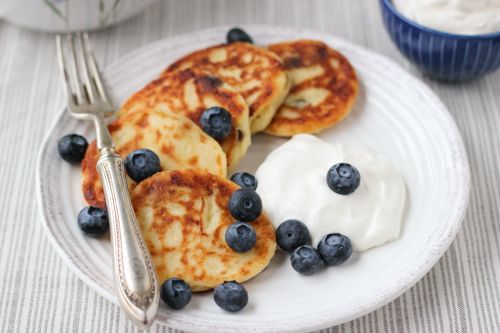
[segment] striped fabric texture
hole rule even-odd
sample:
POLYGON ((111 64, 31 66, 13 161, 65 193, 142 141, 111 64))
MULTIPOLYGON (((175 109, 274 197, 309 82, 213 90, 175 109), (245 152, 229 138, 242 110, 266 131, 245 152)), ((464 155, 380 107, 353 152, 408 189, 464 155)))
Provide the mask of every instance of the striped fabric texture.
MULTIPOLYGON (((422 280, 399 298, 376 311, 358 319, 333 328, 326 328, 321 332, 500 332, 500 167, 500 137, 497 133, 500 126, 500 70, 475 82, 459 84, 440 83, 421 75, 395 48, 384 29, 377 1, 373 0, 163 0, 149 8, 146 12, 115 27, 90 34, 101 66, 109 65, 131 50, 159 39, 216 25, 262 23, 315 29, 328 32, 386 55, 423 79, 442 99, 456 119, 467 148, 472 172, 472 191, 469 208, 462 229, 446 254, 422 280)), ((63 96, 57 70, 53 35, 26 30, 0 20, 0 312, 0 332, 138 332, 117 307, 91 290, 68 269, 48 242, 41 226, 35 194, 35 163, 40 144, 63 103, 63 96)), ((180 332, 156 325, 149 332, 180 332)))

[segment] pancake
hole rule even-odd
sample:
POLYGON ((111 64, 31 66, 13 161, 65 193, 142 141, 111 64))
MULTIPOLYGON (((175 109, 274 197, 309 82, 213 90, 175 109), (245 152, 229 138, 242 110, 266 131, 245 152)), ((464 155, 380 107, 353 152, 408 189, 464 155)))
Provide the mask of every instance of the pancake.
MULTIPOLYGON (((198 168, 225 178, 227 164, 224 152, 216 141, 206 134, 194 123, 186 117, 175 113, 158 111, 147 109, 126 114, 120 117, 108 126, 118 154, 123 158, 135 149, 146 148, 152 150, 159 156, 162 170, 169 170, 189 168, 198 168)), ((105 208, 105 201, 102 186, 97 172, 96 165, 99 155, 95 140, 89 146, 82 164, 82 186, 84 197, 89 205, 105 208)), ((128 177, 129 189, 134 187, 135 183, 128 177)))
POLYGON ((164 110, 182 113, 198 124, 203 111, 212 106, 219 106, 229 111, 232 117, 233 128, 229 136, 219 142, 227 156, 228 169, 232 171, 245 154, 251 142, 251 137, 248 106, 242 96, 227 84, 210 74, 197 69, 186 69, 186 70, 170 72, 151 82, 127 100, 119 112, 120 115, 145 108, 163 111, 164 110))
POLYGON ((195 292, 212 289, 223 282, 232 280, 243 282, 255 276, 267 266, 274 255, 276 247, 274 227, 265 214, 250 224, 255 228, 257 239, 255 246, 249 252, 239 253, 234 251, 225 243, 225 231, 234 221, 227 208, 231 194, 240 187, 226 179, 198 170, 176 170, 168 172, 160 172, 138 184, 131 194, 132 201, 141 230, 151 255, 160 282, 173 277, 184 279, 195 292))
POLYGON ((208 71, 233 87, 244 97, 249 107, 250 115, 250 124, 252 133, 264 130, 271 121, 276 111, 286 97, 290 86, 288 78, 282 62, 275 54, 248 43, 237 43, 218 45, 192 53, 180 59, 168 67, 164 73, 176 70, 190 68, 198 68, 208 71))
POLYGON ((336 124, 346 117, 351 111, 358 92, 358 82, 355 71, 347 59, 338 52, 319 41, 307 40, 299 40, 270 45, 269 50, 277 54, 282 60, 292 82, 290 91, 283 104, 276 113, 271 123, 265 132, 273 135, 286 137, 301 133, 317 133, 336 124))

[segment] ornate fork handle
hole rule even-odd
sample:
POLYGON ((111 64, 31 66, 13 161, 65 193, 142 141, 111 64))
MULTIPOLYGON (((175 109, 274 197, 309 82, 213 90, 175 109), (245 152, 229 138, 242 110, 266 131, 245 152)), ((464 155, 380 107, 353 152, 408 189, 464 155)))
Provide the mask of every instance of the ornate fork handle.
POLYGON ((158 310, 158 285, 154 268, 151 258, 141 235, 129 196, 123 161, 115 152, 113 148, 103 148, 97 164, 97 168, 103 186, 110 222, 111 239, 113 248, 113 261, 115 278, 118 297, 123 308, 136 323, 142 323, 144 328, 150 326, 158 310))
POLYGON ((112 114, 114 109, 106 92, 86 33, 77 35, 79 43, 75 43, 75 39, 72 34, 67 36, 68 51, 64 52, 61 35, 56 37, 56 43, 59 66, 64 89, 66 93, 68 110, 72 116, 80 119, 91 120, 95 125, 97 145, 100 152, 100 157, 96 165, 103 186, 110 222, 110 229, 113 252, 113 264, 115 279, 115 286, 122 309, 134 322, 142 328, 148 328, 152 323, 158 310, 159 302, 159 289, 153 264, 139 228, 129 196, 123 161, 115 152, 113 142, 103 117, 112 114), (64 53, 70 53, 68 62, 64 53))

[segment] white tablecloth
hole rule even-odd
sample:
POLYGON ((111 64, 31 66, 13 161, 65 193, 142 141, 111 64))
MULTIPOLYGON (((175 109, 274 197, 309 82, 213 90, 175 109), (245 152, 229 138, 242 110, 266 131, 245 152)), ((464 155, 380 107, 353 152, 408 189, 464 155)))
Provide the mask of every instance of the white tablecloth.
MULTIPOLYGON (((35 161, 42 139, 63 103, 63 98, 56 65, 53 35, 39 33, 12 26, 0 20, 0 332, 136 332, 135 328, 115 306, 91 290, 67 268, 48 242, 42 229, 35 196, 35 161)), ((500 163, 500 75, 500 71, 475 82, 451 85, 423 78, 442 99, 455 117, 467 147, 472 173, 472 193, 469 207, 463 227, 447 253, 419 283, 399 298, 380 309, 357 320, 325 330, 332 332, 500 332, 500 163)), ((154 4, 147 12, 113 28, 91 34, 99 63, 104 66, 137 47, 165 37, 212 26, 230 24, 264 23, 316 29, 329 32, 386 55, 417 75, 421 76, 398 52, 383 29, 376 0, 170 0, 154 4)), ((164 327, 153 326, 151 332, 177 332, 164 327)))

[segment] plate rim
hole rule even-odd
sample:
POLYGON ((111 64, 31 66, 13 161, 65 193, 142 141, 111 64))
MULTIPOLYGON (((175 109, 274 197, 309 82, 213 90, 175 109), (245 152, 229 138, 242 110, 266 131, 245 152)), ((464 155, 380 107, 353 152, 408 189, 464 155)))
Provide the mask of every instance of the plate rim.
MULTIPOLYGON (((387 66, 407 77, 403 78, 431 99, 437 113, 436 120, 442 127, 447 129, 446 137, 450 144, 450 151, 454 152, 456 173, 462 176, 460 185, 456 184, 457 191, 454 201, 454 213, 449 216, 446 223, 443 223, 442 237, 434 244, 432 254, 416 268, 407 271, 405 280, 386 291, 378 294, 365 304, 349 314, 340 317, 326 311, 321 313, 314 317, 314 321, 308 321, 309 317, 301 318, 295 322, 271 327, 266 325, 247 327, 233 327, 220 322, 216 328, 213 324, 187 321, 169 311, 169 323, 154 322, 158 325, 164 325, 181 330, 211 332, 215 329, 220 332, 270 332, 297 332, 305 330, 314 330, 341 324, 360 317, 377 309, 392 301, 415 285, 423 276, 429 272, 450 246, 462 224, 468 204, 470 193, 470 172, 466 149, 456 123, 448 109, 430 87, 421 80, 388 57, 346 40, 335 36, 331 33, 308 29, 262 24, 254 24, 241 26, 244 30, 256 32, 272 31, 274 35, 279 33, 293 35, 297 35, 297 39, 313 35, 320 40, 332 40, 341 45, 346 45, 352 49, 376 58, 387 66)), ((56 251, 66 264, 77 276, 98 293, 113 303, 118 304, 117 298, 105 288, 92 280, 71 258, 64 250, 49 225, 51 216, 44 204, 44 183, 42 177, 43 163, 51 136, 64 116, 66 107, 62 106, 61 111, 55 118, 44 139, 37 158, 36 169, 36 179, 37 201, 42 218, 41 222, 50 242, 56 251)), ((136 55, 153 48, 185 39, 192 39, 196 35, 211 35, 228 31, 232 26, 225 25, 212 28, 196 30, 158 40, 135 49, 119 58, 102 71, 109 74, 118 69, 120 65, 136 55)), ((233 321, 226 322, 231 325, 233 321)))

